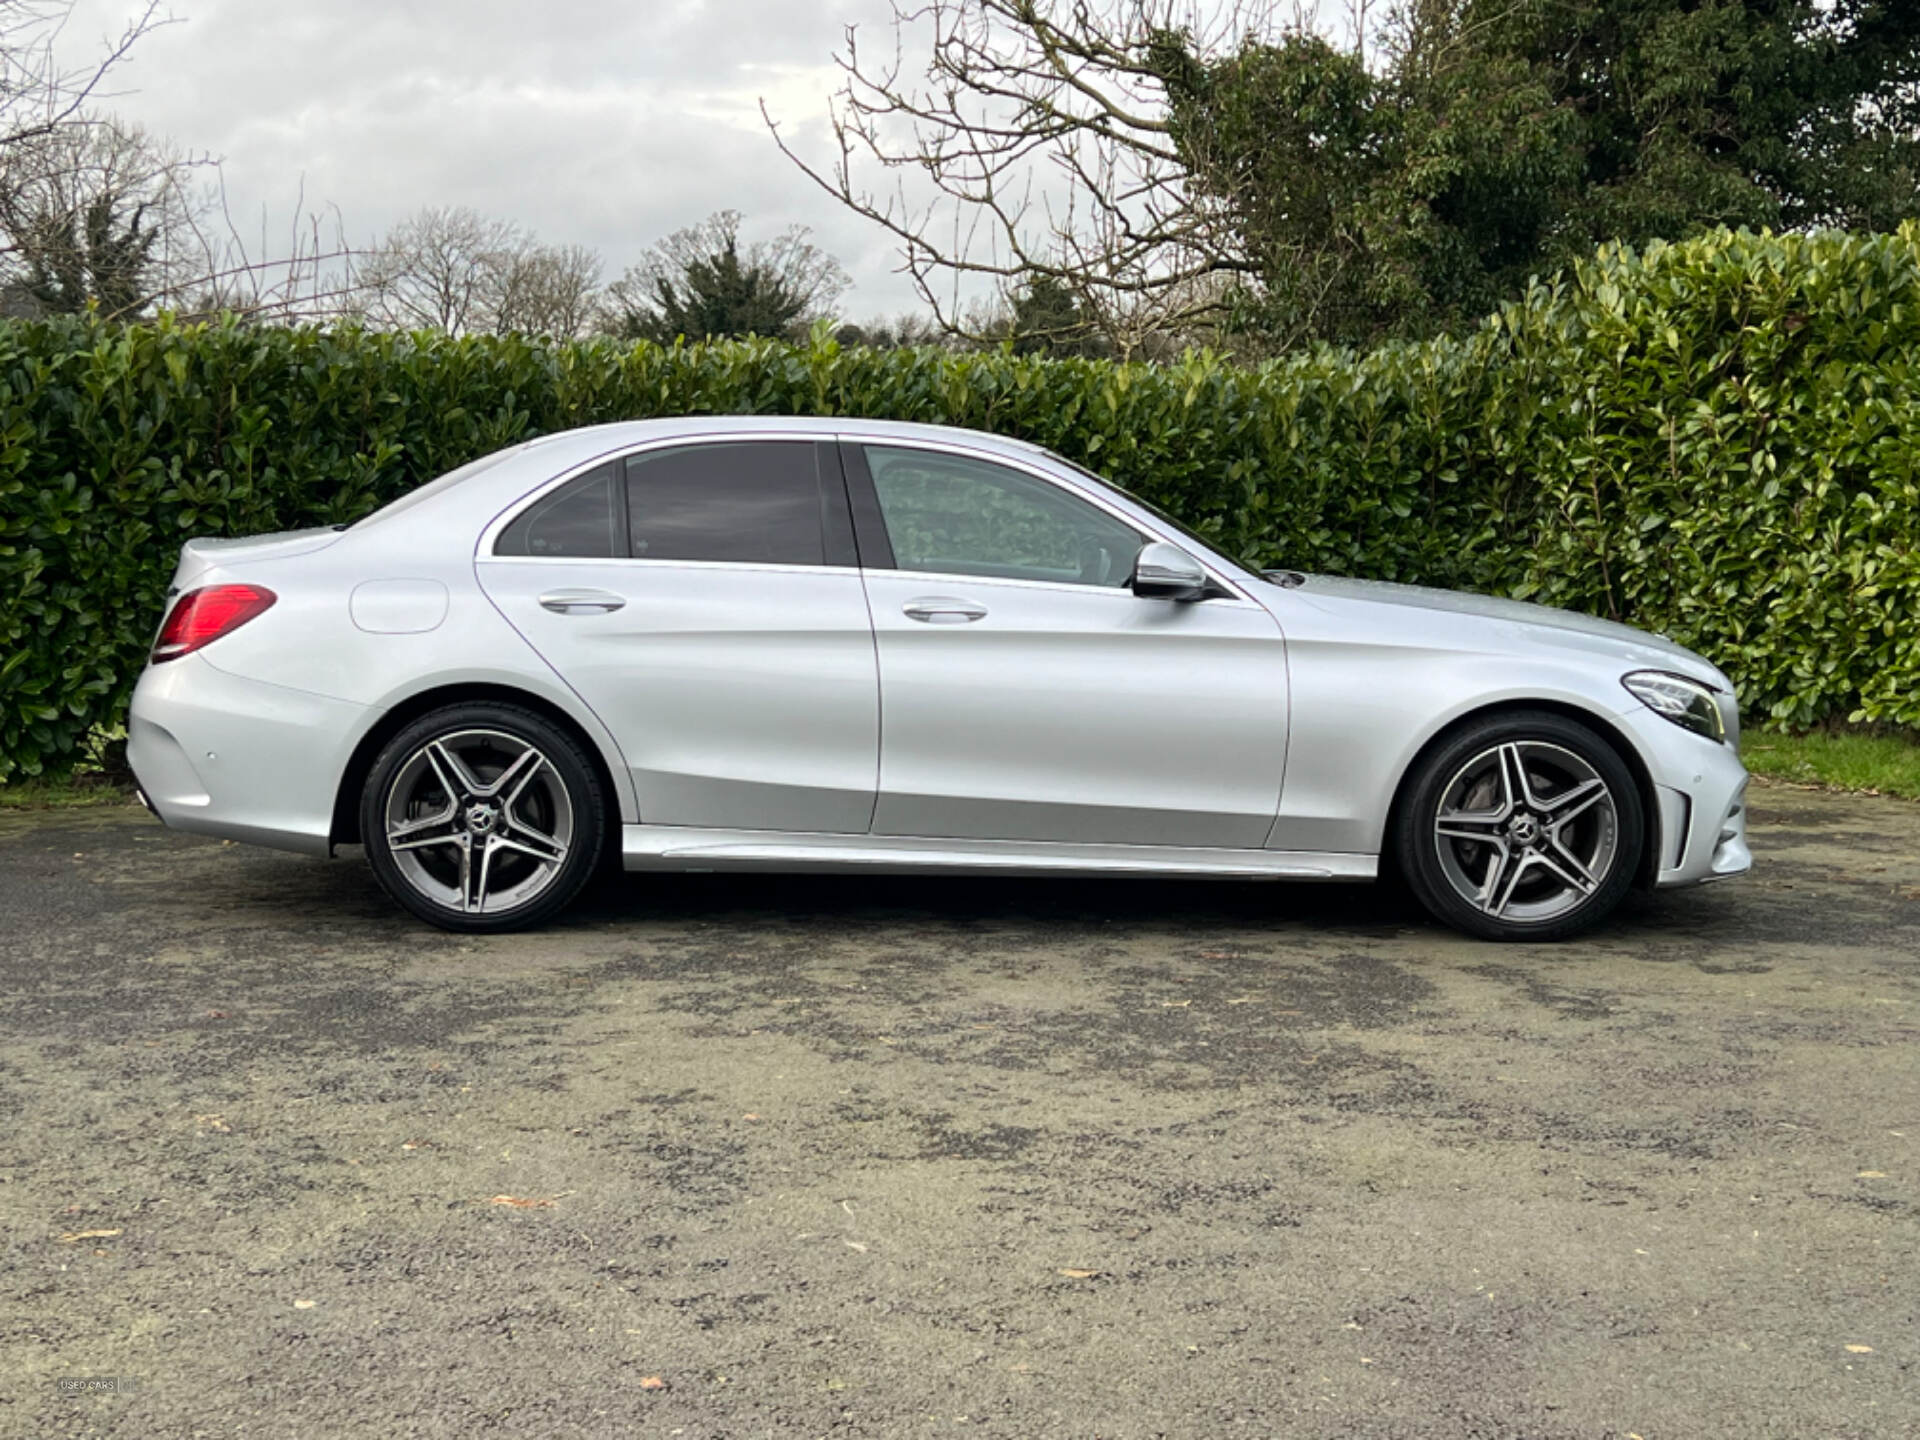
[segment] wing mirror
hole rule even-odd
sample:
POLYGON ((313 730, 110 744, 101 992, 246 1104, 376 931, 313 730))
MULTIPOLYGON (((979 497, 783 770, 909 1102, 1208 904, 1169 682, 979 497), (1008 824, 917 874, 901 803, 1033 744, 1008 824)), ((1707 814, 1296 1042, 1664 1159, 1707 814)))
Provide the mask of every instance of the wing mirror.
POLYGON ((1209 578, 1201 562, 1177 546, 1164 542, 1151 542, 1142 547, 1137 556, 1130 584, 1136 596, 1194 602, 1205 597, 1209 578))

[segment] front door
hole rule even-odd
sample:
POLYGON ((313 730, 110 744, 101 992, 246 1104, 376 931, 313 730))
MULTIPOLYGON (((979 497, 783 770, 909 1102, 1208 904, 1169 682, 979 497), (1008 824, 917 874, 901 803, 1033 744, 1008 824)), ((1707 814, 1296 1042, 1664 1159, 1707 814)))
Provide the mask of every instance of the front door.
POLYGON ((835 447, 822 441, 757 439, 675 444, 610 460, 541 499, 515 519, 478 563, 481 585, 506 616, 604 722, 625 754, 644 824, 865 834, 875 805, 879 713, 875 649, 835 447))
POLYGON ((1143 537, 1128 521, 1036 473, 941 449, 874 443, 846 447, 880 665, 883 717, 875 833, 906 836, 1259 849, 1277 811, 1286 740, 1287 680, 1283 638, 1268 611, 1233 596, 1186 602, 1135 597, 1127 583, 1143 537), (885 553, 868 537, 883 525, 885 553))

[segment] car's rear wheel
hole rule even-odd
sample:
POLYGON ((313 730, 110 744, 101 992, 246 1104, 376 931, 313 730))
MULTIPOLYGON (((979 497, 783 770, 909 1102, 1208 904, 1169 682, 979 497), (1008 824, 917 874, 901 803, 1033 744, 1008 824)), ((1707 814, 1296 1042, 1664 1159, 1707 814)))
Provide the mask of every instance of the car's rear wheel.
POLYGON ((1433 916, 1471 935, 1494 940, 1553 940, 1592 927, 1618 906, 1633 882, 1645 842, 1644 812, 1637 786, 1617 752, 1591 728, 1551 712, 1511 712, 1467 724, 1419 761, 1397 816, 1396 857, 1410 887, 1433 916))
POLYGON ((361 798, 361 832, 374 874, 391 897, 415 915, 445 929, 483 933, 523 928, 549 919, 573 900, 597 868, 606 832, 605 798, 592 764, 574 739, 544 717, 516 706, 476 702, 428 712, 395 735, 376 757, 361 798))

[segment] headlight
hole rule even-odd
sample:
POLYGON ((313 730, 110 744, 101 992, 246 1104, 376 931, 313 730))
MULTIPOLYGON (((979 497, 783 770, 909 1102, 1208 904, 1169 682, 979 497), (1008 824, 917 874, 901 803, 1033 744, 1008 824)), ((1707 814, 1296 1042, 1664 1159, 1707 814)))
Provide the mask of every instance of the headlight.
POLYGON ((1702 683, 1677 675, 1655 671, 1641 671, 1626 675, 1622 681, 1626 689, 1650 708, 1673 723, 1718 742, 1724 742, 1726 737, 1723 719, 1712 689, 1702 683))

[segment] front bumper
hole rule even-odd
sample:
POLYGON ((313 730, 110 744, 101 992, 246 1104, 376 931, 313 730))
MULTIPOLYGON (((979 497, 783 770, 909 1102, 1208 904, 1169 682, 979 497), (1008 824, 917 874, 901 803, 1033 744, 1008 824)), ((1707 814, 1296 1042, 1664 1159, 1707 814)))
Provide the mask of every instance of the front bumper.
POLYGON ((335 794, 352 748, 374 717, 366 707, 228 674, 193 654, 147 669, 136 686, 128 719, 128 760, 146 804, 168 827, 318 855, 328 855, 335 794))
POLYGON ((1632 729, 1653 781, 1658 823, 1653 878, 1656 888, 1687 886, 1743 874, 1752 866, 1747 840, 1745 796, 1748 778, 1735 744, 1718 744, 1684 730, 1642 706, 1622 714, 1620 719, 1632 729))

